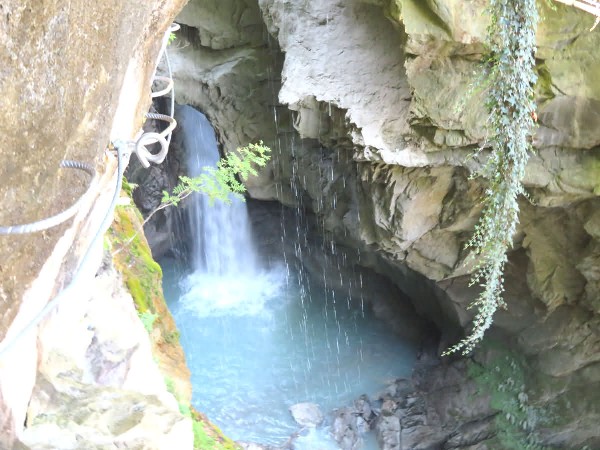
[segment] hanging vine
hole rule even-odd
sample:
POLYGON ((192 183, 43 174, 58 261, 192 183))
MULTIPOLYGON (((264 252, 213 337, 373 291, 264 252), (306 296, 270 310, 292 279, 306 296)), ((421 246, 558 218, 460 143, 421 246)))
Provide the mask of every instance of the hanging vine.
POLYGON ((460 351, 464 354, 471 352, 492 324, 493 317, 498 308, 505 305, 502 296, 504 289, 503 271, 518 221, 519 207, 517 199, 524 191, 522 181, 531 146, 531 137, 535 123, 534 85, 536 81, 535 67, 535 35, 538 19, 535 0, 490 0, 491 21, 488 31, 488 42, 490 54, 489 81, 486 104, 490 114, 491 152, 490 158, 479 174, 487 178, 490 183, 486 189, 482 216, 467 247, 473 250, 472 255, 478 261, 470 285, 479 285, 484 289, 471 306, 478 308, 470 335, 446 351, 446 355, 460 351))

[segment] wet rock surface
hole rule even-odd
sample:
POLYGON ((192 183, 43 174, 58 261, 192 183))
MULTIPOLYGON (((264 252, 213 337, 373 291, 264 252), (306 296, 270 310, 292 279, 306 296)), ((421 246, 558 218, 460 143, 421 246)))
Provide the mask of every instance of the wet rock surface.
POLYGON ((290 407, 290 412, 295 421, 300 425, 304 427, 316 427, 320 425, 323 421, 323 415, 318 405, 314 403, 298 403, 290 407))
POLYGON ((407 379, 396 379, 376 398, 370 399, 364 396, 356 400, 352 406, 343 407, 330 413, 330 431, 342 449, 349 450, 360 449, 366 433, 374 433, 380 449, 387 450, 420 449, 460 449, 483 448, 489 444, 492 448, 499 443, 491 440, 495 437, 494 420, 496 412, 490 408, 488 396, 480 393, 472 380, 465 381, 465 366, 462 362, 446 364, 430 357, 423 357, 417 364, 413 378, 407 379))
POLYGON ((330 431, 334 438, 343 450, 352 450, 361 448, 363 440, 362 436, 370 431, 372 425, 376 417, 376 413, 373 410, 368 397, 363 395, 362 397, 356 400, 352 406, 344 407, 333 411, 331 421, 330 431))

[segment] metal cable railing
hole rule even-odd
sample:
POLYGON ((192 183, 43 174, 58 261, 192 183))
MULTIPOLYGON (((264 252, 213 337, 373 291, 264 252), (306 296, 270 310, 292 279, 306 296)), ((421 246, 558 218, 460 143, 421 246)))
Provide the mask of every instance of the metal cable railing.
MULTIPOLYGON (((152 162, 159 163, 163 161, 167 154, 172 132, 176 125, 174 117, 174 90, 170 63, 166 54, 166 46, 170 33, 179 29, 179 24, 172 24, 163 39, 160 56, 165 55, 169 72, 169 77, 155 77, 153 78, 167 82, 167 87, 161 91, 152 93, 153 98, 172 92, 170 115, 151 113, 146 114, 147 118, 165 121, 170 125, 160 133, 145 133, 136 141, 117 141, 113 143, 117 151, 118 164, 116 185, 110 205, 97 231, 89 245, 69 284, 50 301, 45 306, 33 319, 17 332, 8 334, 0 344, 0 360, 6 355, 19 339, 35 328, 78 284, 85 269, 91 260, 92 250, 97 246, 113 219, 114 209, 116 205, 121 191, 123 174, 127 163, 126 159, 134 150, 142 163, 141 154, 146 158, 146 163, 152 162), (161 142, 161 151, 155 155, 149 152, 145 146, 153 142, 161 142)), ((51 217, 32 223, 14 226, 0 227, 0 234, 16 234, 31 233, 53 227, 67 220, 76 214, 93 184, 92 182, 84 195, 68 209, 51 217)), ((89 174, 93 179, 96 173, 93 167, 86 163, 68 160, 63 160, 60 164, 60 168, 65 168, 81 170, 89 174)))
POLYGON ((14 334, 8 334, 0 344, 0 359, 25 335, 35 327, 63 300, 68 297, 67 295, 76 287, 84 270, 90 262, 93 251, 100 243, 105 231, 113 220, 113 213, 121 191, 123 174, 126 163, 124 160, 129 154, 129 144, 125 143, 122 144, 116 143, 118 164, 116 185, 110 205, 97 231, 89 245, 69 284, 50 301, 44 307, 27 325, 14 334))
MULTIPOLYGON (((69 208, 55 215, 35 222, 20 225, 4 226, 0 226, 0 235, 21 234, 31 233, 45 230, 58 225, 73 217, 77 212, 84 199, 89 193, 93 183, 90 181, 88 188, 84 194, 69 208)), ((67 160, 63 160, 60 164, 60 168, 74 169, 82 171, 88 174, 93 181, 95 175, 95 169, 89 164, 77 161, 67 160)))

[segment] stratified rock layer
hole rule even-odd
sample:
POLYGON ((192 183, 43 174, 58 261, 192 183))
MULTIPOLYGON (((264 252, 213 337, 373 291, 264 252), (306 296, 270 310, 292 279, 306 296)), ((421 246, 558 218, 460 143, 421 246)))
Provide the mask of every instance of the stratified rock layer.
MULTIPOLYGON (((467 329, 474 312, 466 309, 479 290, 470 286, 464 246, 477 220, 485 181, 469 177, 487 158, 486 149, 473 157, 488 135, 482 90, 471 89, 480 72, 487 19, 484 1, 351 0, 346 2, 265 0, 258 1, 270 37, 256 32, 260 24, 253 1, 231 1, 228 15, 217 2, 191 2, 181 17, 189 36, 174 59, 182 89, 178 101, 195 105, 209 115, 226 152, 240 144, 262 139, 274 149, 274 161, 248 188, 256 198, 272 198, 311 209, 319 218, 326 233, 363 251, 362 262, 390 277, 414 299, 416 308, 447 332, 443 346, 453 343, 452 330, 455 325, 467 329), (210 11, 218 11, 224 38, 210 26, 210 11), (196 3, 202 4, 205 16, 192 15, 196 3)), ((533 202, 522 199, 520 224, 505 272, 507 310, 498 312, 492 334, 526 355, 528 403, 556 412, 552 426, 537 425, 542 442, 559 447, 600 446, 595 424, 600 420, 600 344, 598 263, 600 259, 599 188, 600 172, 600 91, 595 75, 600 71, 599 34, 589 32, 593 18, 573 8, 558 5, 555 12, 540 2, 542 20, 538 32, 538 129, 534 138, 535 149, 523 180, 533 202)), ((456 435, 441 435, 448 448, 477 448, 456 435)), ((458 400, 449 388, 442 409, 458 400)), ((481 352, 480 360, 487 365, 487 352, 481 352)))

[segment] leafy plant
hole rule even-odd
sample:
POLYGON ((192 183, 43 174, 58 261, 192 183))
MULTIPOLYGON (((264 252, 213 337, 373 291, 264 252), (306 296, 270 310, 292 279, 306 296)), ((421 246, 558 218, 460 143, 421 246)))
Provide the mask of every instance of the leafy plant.
POLYGON ((492 148, 490 157, 479 174, 487 178, 489 182, 485 195, 483 212, 474 234, 467 245, 476 261, 476 269, 470 285, 479 285, 484 289, 470 307, 477 307, 471 334, 446 351, 445 355, 460 351, 464 354, 471 352, 492 324, 493 317, 498 308, 505 306, 502 296, 504 289, 503 271, 518 221, 519 207, 517 199, 524 191, 522 181, 531 146, 531 137, 535 123, 534 87, 536 82, 535 65, 535 34, 538 18, 535 0, 490 0, 491 23, 487 31, 490 54, 489 83, 486 105, 490 112, 489 121, 492 136, 490 143, 492 148))
POLYGON ((204 167, 201 176, 194 177, 181 176, 179 184, 174 188, 172 193, 164 191, 160 206, 154 210, 146 217, 144 224, 157 212, 170 206, 177 206, 183 200, 194 193, 202 193, 208 196, 211 203, 217 200, 227 203, 231 203, 230 194, 235 195, 242 199, 245 188, 238 178, 245 180, 251 175, 257 175, 256 166, 264 167, 270 158, 270 148, 265 146, 261 140, 258 144, 251 144, 237 149, 237 153, 230 153, 219 161, 216 169, 211 167, 204 167))

